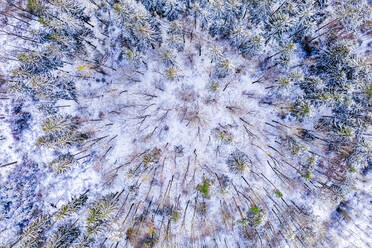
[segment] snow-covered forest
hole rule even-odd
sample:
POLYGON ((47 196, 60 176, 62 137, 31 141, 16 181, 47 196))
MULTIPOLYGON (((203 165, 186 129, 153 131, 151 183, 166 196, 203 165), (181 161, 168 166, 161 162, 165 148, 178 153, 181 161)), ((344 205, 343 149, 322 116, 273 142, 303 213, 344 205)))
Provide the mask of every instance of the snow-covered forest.
POLYGON ((372 47, 372 1, 368 0, 0 0, 0 248, 17 248, 127 248, 154 247, 195 248, 236 247, 305 248, 372 247, 371 163, 372 47))

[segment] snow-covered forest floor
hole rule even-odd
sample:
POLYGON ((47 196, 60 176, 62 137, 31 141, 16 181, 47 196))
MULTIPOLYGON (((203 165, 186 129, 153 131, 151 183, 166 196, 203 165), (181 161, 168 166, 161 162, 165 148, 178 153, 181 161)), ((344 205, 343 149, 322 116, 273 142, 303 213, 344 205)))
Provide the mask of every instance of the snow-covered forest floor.
POLYGON ((371 247, 371 133, 371 45, 372 41, 371 2, 361 0, 78 0, 3 0, 0 8, 0 247, 293 247, 371 247))

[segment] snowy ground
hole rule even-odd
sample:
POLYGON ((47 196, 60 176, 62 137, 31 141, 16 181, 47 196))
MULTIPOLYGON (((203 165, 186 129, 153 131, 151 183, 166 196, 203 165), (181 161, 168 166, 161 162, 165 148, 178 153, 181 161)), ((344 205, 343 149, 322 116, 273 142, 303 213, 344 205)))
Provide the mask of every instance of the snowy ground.
MULTIPOLYGON (((281 118, 286 106, 266 103, 273 82, 256 82, 261 78, 260 57, 243 58, 229 42, 213 38, 198 24, 193 28, 193 18, 180 19, 181 26, 193 31, 183 36, 183 50, 170 49, 165 45, 151 49, 137 58, 132 54, 120 61, 117 40, 120 35, 118 28, 110 30, 108 38, 101 33, 102 25, 96 17, 92 21, 97 39, 91 41, 97 49, 87 45, 88 54, 100 53, 107 55, 102 67, 104 74, 92 69, 94 56, 70 61, 58 75, 66 75, 62 72, 67 70, 76 83, 77 100, 58 100, 55 105, 60 116, 78 117, 79 129, 90 137, 81 144, 65 148, 52 148, 36 146, 36 142, 43 133, 41 123, 47 115, 38 108, 40 103, 17 93, 8 92, 4 84, 0 91, 0 122, 0 183, 0 246, 9 247, 13 244, 22 248, 22 242, 16 242, 30 221, 43 214, 53 215, 72 199, 88 191, 88 202, 82 209, 60 221, 55 221, 45 233, 48 241, 58 226, 71 222, 80 227, 85 235, 90 210, 96 201, 113 192, 120 192, 114 211, 107 222, 88 247, 141 247, 149 237, 157 237, 156 247, 370 247, 371 217, 370 195, 371 189, 370 172, 358 173, 355 187, 340 199, 327 190, 333 182, 323 174, 315 172, 314 180, 307 178, 298 166, 312 154, 317 154, 316 162, 335 159, 335 154, 323 154, 324 142, 320 140, 313 143, 305 142, 303 149, 295 153, 283 144, 285 137, 299 137, 300 130, 312 128, 321 115, 331 114, 329 108, 311 109, 311 119, 300 122, 292 118, 281 118), (72 153, 75 159, 71 169, 59 175, 49 165, 58 155, 72 153), (227 76, 217 77, 217 60, 229 59, 227 76), (215 46, 223 51, 222 58, 212 58, 215 46), (128 229, 134 232, 130 238, 128 229)), ((289 101, 302 92, 279 89, 277 94, 289 101)), ((1 63, 1 75, 7 75, 15 63, 1 63)), ((11 40, 2 38, 1 43, 4 51, 11 51, 11 40)), ((297 49, 291 65, 302 62, 302 51, 297 49)), ((263 55, 275 54, 274 48, 269 42, 263 49, 263 55)), ((163 34, 169 29, 169 23, 162 20, 159 27, 163 34)), ((358 54, 371 48, 363 41, 358 54)), ((87 1, 83 1, 92 12, 96 8, 87 1)), ((79 247, 77 243, 68 247, 79 247)))

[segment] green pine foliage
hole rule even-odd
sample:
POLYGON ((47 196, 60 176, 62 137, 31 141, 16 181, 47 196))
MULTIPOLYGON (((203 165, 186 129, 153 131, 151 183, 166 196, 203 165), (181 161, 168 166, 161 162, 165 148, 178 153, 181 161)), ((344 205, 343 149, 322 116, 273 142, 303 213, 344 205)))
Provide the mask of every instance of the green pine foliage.
POLYGON ((67 248, 71 247, 75 242, 79 236, 81 232, 79 228, 72 225, 72 224, 68 223, 58 227, 56 231, 52 234, 50 239, 46 242, 45 247, 48 248, 57 248, 55 247, 67 248))
POLYGON ((96 201, 90 209, 89 207, 88 215, 86 221, 87 227, 87 232, 88 236, 93 236, 99 232, 103 231, 106 226, 107 226, 108 222, 112 216, 117 207, 117 202, 116 195, 118 194, 109 194, 107 195, 101 199, 96 201))
POLYGON ((51 223, 50 216, 48 215, 40 215, 40 216, 30 221, 28 225, 23 231, 21 238, 21 243, 22 247, 29 248, 35 248, 40 246, 45 240, 45 233, 50 227, 51 223))
POLYGON ((88 193, 86 192, 76 198, 72 198, 69 202, 61 206, 54 215, 54 220, 56 221, 64 219, 69 217, 75 213, 77 213, 85 204, 88 198, 86 194, 88 193))
MULTIPOLYGON (((82 144, 81 143, 88 138, 88 135, 78 131, 78 126, 79 122, 78 118, 75 118, 68 115, 66 116, 62 116, 56 115, 58 116, 52 116, 45 119, 42 123, 42 128, 45 134, 39 137, 35 144, 38 146, 43 146, 51 148, 66 147, 82 144)), ((58 162, 56 160, 53 164, 58 162)))

